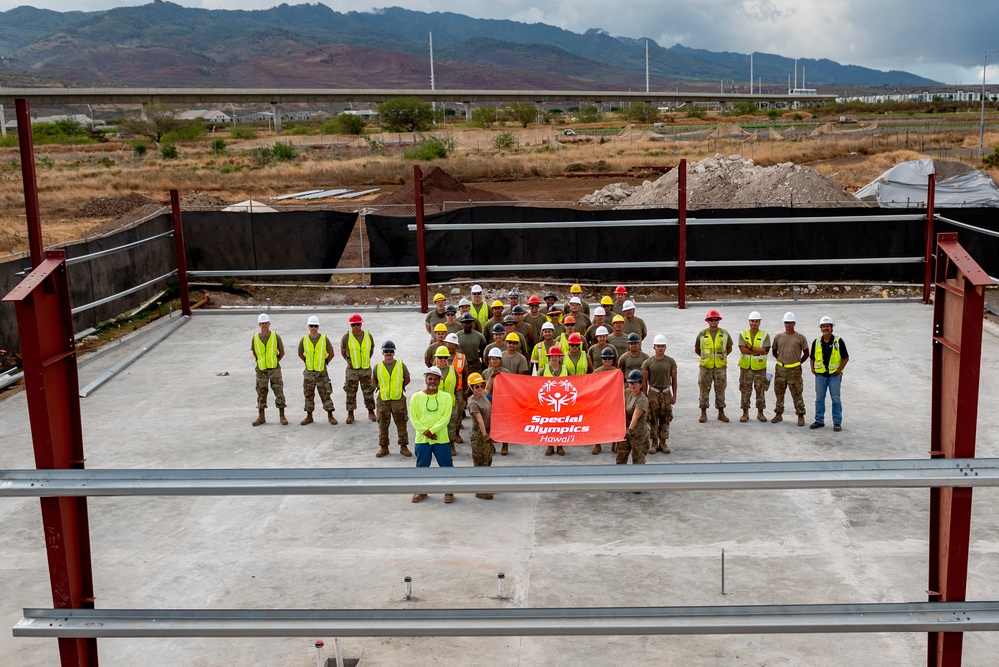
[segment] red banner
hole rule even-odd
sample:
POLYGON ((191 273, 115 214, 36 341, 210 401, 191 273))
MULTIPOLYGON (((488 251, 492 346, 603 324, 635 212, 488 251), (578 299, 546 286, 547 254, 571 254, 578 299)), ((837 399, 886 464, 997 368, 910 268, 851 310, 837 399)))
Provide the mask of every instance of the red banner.
POLYGON ((621 441, 625 434, 624 384, 620 372, 606 372, 587 375, 549 378, 501 373, 494 381, 493 406, 490 429, 492 438, 499 442, 548 446, 589 445, 621 441))

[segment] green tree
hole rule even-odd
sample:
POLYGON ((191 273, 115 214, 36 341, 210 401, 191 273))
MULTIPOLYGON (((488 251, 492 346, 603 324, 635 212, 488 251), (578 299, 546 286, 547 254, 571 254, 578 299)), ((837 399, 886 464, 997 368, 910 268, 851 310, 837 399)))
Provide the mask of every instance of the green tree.
POLYGON ((356 135, 360 135, 364 134, 366 122, 361 116, 344 112, 336 116, 323 124, 323 132, 326 133, 356 135))
POLYGON ((599 112, 596 106, 591 105, 587 105, 580 108, 579 115, 580 120, 585 123, 589 123, 596 122, 599 118, 599 112))
POLYGON ((515 145, 515 139, 512 133, 508 132, 504 132, 496 136, 493 140, 493 145, 496 149, 505 150, 512 149, 515 145))
POLYGON ((418 98, 397 98, 378 104, 378 111, 381 126, 387 131, 394 132, 414 132, 427 130, 431 127, 434 115, 432 105, 421 102, 418 98))
POLYGON ((754 115, 758 112, 758 108, 753 102, 746 100, 738 100, 732 104, 732 111, 733 115, 754 115))
POLYGON ((629 106, 625 113, 626 118, 630 120, 646 123, 651 123, 659 120, 659 111, 657 107, 647 103, 643 103, 629 106))
POLYGON ((131 117, 122 119, 116 124, 121 132, 146 137, 159 145, 166 134, 180 134, 189 135, 195 133, 195 128, 203 129, 201 122, 196 120, 187 120, 180 118, 177 110, 163 106, 150 105, 146 110, 146 119, 131 117))
POLYGON ((421 137, 421 142, 412 148, 404 152, 404 158, 408 160, 414 160, 427 161, 435 159, 445 159, 455 148, 455 142, 453 137, 448 136, 441 138, 433 136, 421 137))
POLYGON ((514 103, 508 106, 508 113, 512 120, 520 124, 522 128, 527 128, 530 123, 536 121, 538 116, 538 110, 536 106, 528 103, 514 103))
POLYGON ((472 111, 472 125, 477 127, 490 128, 497 120, 497 113, 495 107, 483 106, 477 106, 472 111))

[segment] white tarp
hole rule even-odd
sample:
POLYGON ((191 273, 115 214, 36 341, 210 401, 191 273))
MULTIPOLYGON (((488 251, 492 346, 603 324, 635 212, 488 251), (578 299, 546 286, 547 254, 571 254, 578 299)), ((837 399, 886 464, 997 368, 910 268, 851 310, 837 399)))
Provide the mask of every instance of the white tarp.
MULTIPOLYGON (((858 199, 873 198, 884 208, 925 207, 927 198, 927 181, 929 174, 935 173, 935 164, 930 158, 901 163, 884 172, 879 178, 854 193, 858 199)), ((999 206, 999 186, 983 171, 970 170, 935 183, 935 207, 986 206, 999 206)))
POLYGON ((246 200, 246 201, 231 205, 224 208, 223 211, 234 212, 251 212, 256 213, 277 212, 277 209, 270 207, 263 203, 253 200, 246 200))

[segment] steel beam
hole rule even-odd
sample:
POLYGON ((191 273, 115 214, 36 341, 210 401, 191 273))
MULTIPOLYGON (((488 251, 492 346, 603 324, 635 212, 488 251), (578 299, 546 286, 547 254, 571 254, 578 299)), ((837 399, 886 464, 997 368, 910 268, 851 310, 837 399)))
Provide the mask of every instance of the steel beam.
POLYGON ((30 115, 30 102, 26 99, 15 99, 23 189, 31 265, 33 269, 38 267, 44 260, 43 240, 41 226, 37 179, 34 159, 32 130, 30 115))
POLYGON ((149 351, 190 320, 191 315, 182 315, 179 320, 169 325, 136 350, 104 372, 79 391, 79 397, 85 398, 149 351))
MULTIPOLYGON (((931 422, 930 443, 933 460, 973 460, 975 456, 983 326, 984 289, 992 284, 992 280, 959 244, 956 232, 937 235, 933 306, 931 422)), ((972 504, 972 488, 933 488, 930 493, 930 510, 928 595, 931 602, 963 601, 966 595, 972 504)), ((939 667, 960 667, 962 658, 963 635, 958 631, 936 631, 928 636, 927 665, 939 667)))
POLYGON ((339 637, 500 636, 769 634, 887 632, 922 632, 941 629, 982 632, 999 630, 999 602, 990 602, 666 607, 570 608, 287 610, 222 610, 200 609, 156 610, 151 609, 73 610, 24 609, 24 617, 12 628, 14 637, 81 637, 102 638, 335 636, 339 637))
POLYGON ((559 466, 516 466, 425 469, 407 468, 249 469, 174 469, 0 470, 0 497, 102 496, 350 495, 414 493, 606 492, 651 491, 770 490, 845 488, 946 488, 999 487, 999 459, 956 460, 906 460, 724 463, 673 464, 628 468, 612 465, 559 466))

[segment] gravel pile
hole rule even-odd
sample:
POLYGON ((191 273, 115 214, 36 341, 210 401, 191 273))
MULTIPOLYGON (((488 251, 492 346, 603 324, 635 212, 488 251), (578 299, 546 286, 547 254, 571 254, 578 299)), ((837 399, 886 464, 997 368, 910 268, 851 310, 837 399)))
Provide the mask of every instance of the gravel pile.
MULTIPOLYGON (((820 207, 857 206, 859 202, 854 196, 810 167, 784 163, 768 167, 759 166, 737 155, 726 157, 718 155, 688 165, 687 186, 688 208, 710 208, 722 206, 811 206, 820 207)), ((579 200, 583 204, 630 207, 676 207, 677 201, 678 171, 672 170, 654 182, 646 181, 640 186, 632 186, 626 183, 614 183, 579 200)))
POLYGON ((214 207, 227 206, 228 202, 221 197, 214 195, 201 192, 196 192, 183 196, 180 201, 181 205, 187 207, 214 207))
POLYGON ((117 218, 136 209, 157 202, 147 197, 134 192, 118 197, 107 197, 99 196, 89 201, 76 212, 74 218, 117 218))

